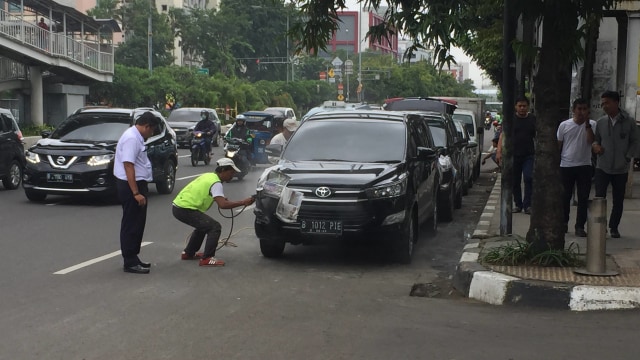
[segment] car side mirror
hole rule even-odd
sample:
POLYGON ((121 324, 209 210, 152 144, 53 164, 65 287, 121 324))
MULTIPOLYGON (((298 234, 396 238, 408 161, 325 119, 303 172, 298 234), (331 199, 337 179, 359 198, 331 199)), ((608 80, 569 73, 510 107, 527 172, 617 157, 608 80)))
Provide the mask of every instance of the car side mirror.
POLYGON ((280 157, 281 154, 283 149, 283 146, 279 144, 270 144, 266 146, 265 151, 268 155, 276 157, 280 157))
POLYGON ((437 155, 437 151, 431 148, 419 147, 418 148, 417 159, 421 161, 426 161, 430 160, 435 159, 437 155))
POLYGON ((437 147, 436 150, 437 155, 440 156, 446 156, 448 155, 448 151, 446 147, 437 147))
POLYGON ((461 140, 457 140, 455 143, 456 146, 461 147, 466 146, 468 144, 468 140, 464 139, 459 139, 461 140))
POLYGON ((469 143, 468 141, 467 148, 476 148, 478 145, 478 143, 474 141, 470 141, 469 143))
POLYGON ((41 131, 41 137, 44 138, 48 138, 51 134, 52 132, 49 130, 45 130, 41 131))

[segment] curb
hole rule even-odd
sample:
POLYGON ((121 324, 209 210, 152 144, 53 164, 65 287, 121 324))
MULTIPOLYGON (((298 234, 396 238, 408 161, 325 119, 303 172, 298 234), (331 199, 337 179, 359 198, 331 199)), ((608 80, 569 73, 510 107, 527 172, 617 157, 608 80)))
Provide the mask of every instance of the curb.
POLYGON ((467 242, 464 248, 453 278, 453 287, 467 297, 494 305, 503 305, 533 307, 577 311, 614 310, 640 308, 640 288, 632 287, 622 287, 582 285, 523 279, 493 271, 480 264, 479 258, 482 247, 482 240, 495 236, 491 231, 491 221, 499 208, 498 204, 501 191, 501 180, 498 176, 472 237, 467 242))

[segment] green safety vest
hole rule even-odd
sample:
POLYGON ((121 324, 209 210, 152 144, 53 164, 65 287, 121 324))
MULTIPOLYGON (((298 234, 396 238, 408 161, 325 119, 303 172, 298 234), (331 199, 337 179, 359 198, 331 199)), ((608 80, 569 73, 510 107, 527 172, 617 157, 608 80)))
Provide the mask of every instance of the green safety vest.
POLYGON ((210 208, 214 200, 210 193, 212 185, 221 181, 216 173, 207 173, 200 176, 191 182, 184 188, 180 191, 174 200, 172 204, 184 209, 188 209, 197 210, 204 213, 210 208))

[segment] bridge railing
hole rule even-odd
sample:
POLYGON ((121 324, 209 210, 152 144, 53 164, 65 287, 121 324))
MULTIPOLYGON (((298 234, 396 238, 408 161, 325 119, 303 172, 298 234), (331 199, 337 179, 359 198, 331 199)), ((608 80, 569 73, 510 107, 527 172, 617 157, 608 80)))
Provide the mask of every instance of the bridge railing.
POLYGON ((113 73, 114 69, 113 44, 101 44, 96 41, 86 41, 78 40, 73 37, 63 33, 54 32, 41 28, 32 22, 24 21, 20 17, 0 9, 0 36, 4 36, 12 39, 26 46, 32 47, 49 55, 50 56, 64 58, 100 72, 113 73))

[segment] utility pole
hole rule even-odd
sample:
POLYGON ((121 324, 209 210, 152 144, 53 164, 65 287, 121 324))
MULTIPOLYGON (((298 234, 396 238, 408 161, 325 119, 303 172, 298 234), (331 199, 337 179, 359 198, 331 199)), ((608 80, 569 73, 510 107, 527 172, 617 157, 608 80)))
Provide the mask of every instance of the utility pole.
POLYGON ((359 12, 357 21, 358 25, 357 31, 358 45, 358 78, 357 76, 358 84, 358 89, 361 90, 357 92, 359 102, 363 102, 362 81, 362 70, 361 72, 362 66, 361 46, 362 40, 361 31, 362 27, 361 23, 362 13, 362 4, 360 1, 359 6, 359 12))
POLYGON ((502 140, 502 156, 501 163, 502 167, 500 221, 500 235, 512 234, 512 213, 513 173, 513 129, 514 113, 515 87, 515 74, 516 60, 512 45, 516 35, 515 0, 505 0, 504 4, 503 47, 503 117, 502 140))
POLYGON ((148 27, 148 68, 149 72, 153 72, 152 55, 153 48, 152 41, 153 36, 152 33, 152 18, 153 4, 153 0, 149 0, 149 6, 148 27))
POLYGON ((287 82, 289 82, 289 63, 291 63, 291 69, 293 73, 293 70, 293 63, 290 58, 289 49, 289 13, 287 9, 286 26, 286 35, 285 33, 286 41, 286 64, 287 82))

